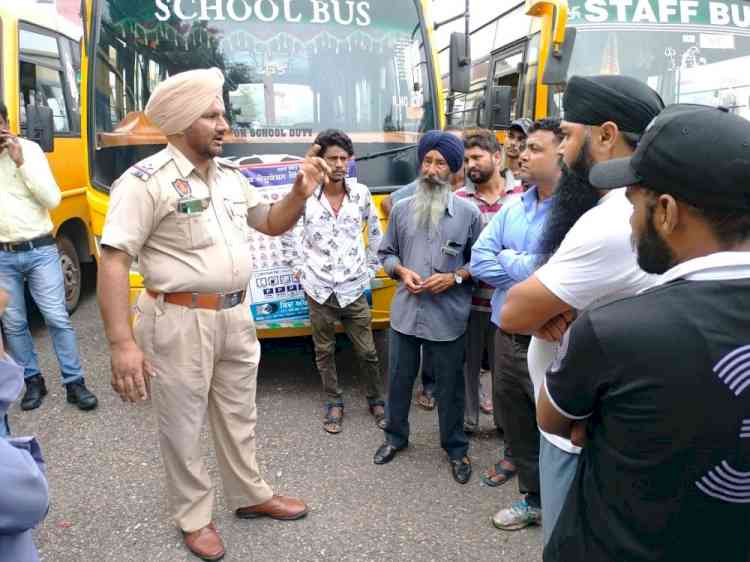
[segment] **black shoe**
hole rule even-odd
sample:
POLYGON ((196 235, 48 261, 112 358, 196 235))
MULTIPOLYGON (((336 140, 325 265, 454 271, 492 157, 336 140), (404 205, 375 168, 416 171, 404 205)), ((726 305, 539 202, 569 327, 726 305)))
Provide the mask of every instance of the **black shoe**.
POLYGON ((472 472, 471 460, 467 457, 463 457, 462 459, 452 459, 450 460, 453 478, 460 484, 466 484, 470 479, 472 472))
POLYGON ((83 382, 73 382, 65 385, 68 402, 77 405, 80 410, 91 410, 97 407, 98 401, 95 395, 88 390, 83 382))
POLYGON ((45 382, 41 374, 27 378, 25 381, 26 390, 21 403, 21 410, 32 410, 37 408, 42 404, 43 398, 47 393, 45 382))
POLYGON ((406 447, 399 448, 392 446, 390 443, 386 442, 379 447, 374 456, 373 462, 378 465, 380 465, 388 463, 394 459, 397 452, 401 450, 406 447))

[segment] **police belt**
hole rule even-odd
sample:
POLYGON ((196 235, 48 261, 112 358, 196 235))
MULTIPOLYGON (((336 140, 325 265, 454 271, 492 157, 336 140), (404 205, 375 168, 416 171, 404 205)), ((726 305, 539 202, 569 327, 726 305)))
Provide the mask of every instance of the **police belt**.
POLYGON ((245 290, 236 291, 228 293, 203 293, 189 292, 159 293, 146 288, 148 294, 155 299, 162 295, 164 301, 173 304, 184 306, 190 308, 196 308, 214 310, 219 310, 231 308, 243 302, 246 292, 245 290))
POLYGON ((55 240, 53 236, 48 234, 27 241, 11 242, 0 242, 0 251, 13 252, 30 251, 32 249, 55 244, 55 240))

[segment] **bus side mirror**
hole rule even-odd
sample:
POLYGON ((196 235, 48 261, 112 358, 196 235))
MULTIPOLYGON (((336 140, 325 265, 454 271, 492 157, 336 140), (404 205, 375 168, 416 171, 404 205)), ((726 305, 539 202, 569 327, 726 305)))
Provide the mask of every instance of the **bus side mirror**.
POLYGON ((450 81, 450 88, 451 92, 466 93, 470 92, 471 72, 471 64, 470 45, 469 38, 463 33, 453 32, 450 37, 450 67, 449 71, 450 81))
POLYGON ((558 51, 552 50, 551 51, 547 61, 542 81, 546 85, 563 85, 567 82, 569 65, 571 60, 572 52, 576 37, 577 29, 573 27, 570 27, 565 30, 565 39, 558 51))
POLYGON ((53 152, 54 148, 54 129, 53 112, 51 108, 42 105, 30 104, 26 108, 26 126, 28 139, 38 143, 45 153, 53 152))
POLYGON ((509 129, 511 122, 511 113, 513 98, 512 86, 506 85, 498 86, 494 85, 489 87, 486 98, 486 103, 483 115, 481 126, 486 129, 494 130, 503 129, 509 129))

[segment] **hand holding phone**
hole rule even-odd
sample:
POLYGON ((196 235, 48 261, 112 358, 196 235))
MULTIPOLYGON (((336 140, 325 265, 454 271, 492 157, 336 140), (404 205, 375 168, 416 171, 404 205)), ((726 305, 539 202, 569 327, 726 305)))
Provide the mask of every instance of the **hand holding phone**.
POLYGON ((7 150, 10 157, 16 165, 18 167, 22 166, 24 162, 22 148, 17 136, 7 129, 0 129, 0 147, 5 150, 7 150))

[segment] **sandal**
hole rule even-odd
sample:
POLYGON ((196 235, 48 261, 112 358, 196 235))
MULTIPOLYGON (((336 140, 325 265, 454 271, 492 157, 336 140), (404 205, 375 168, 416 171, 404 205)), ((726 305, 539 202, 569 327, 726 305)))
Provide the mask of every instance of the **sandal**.
POLYGON ((429 411, 434 410, 435 406, 435 398, 427 394, 422 390, 418 391, 416 402, 417 406, 424 410, 429 411))
POLYGON ((376 403, 372 403, 368 405, 370 413, 374 418, 376 424, 379 429, 384 430, 386 426, 385 414, 384 405, 381 401, 376 403))
POLYGON ((497 487, 506 483, 516 475, 517 471, 515 465, 506 459, 502 459, 492 467, 483 473, 480 477, 481 482, 486 485, 492 487, 497 487))
POLYGON ((493 404, 491 399, 485 395, 480 395, 480 401, 479 406, 482 413, 486 415, 493 415, 493 404))
POLYGON ((335 403, 327 403, 325 406, 325 415, 323 425, 325 431, 331 434, 339 434, 342 430, 342 421, 344 413, 344 407, 343 402, 337 402, 335 403))

